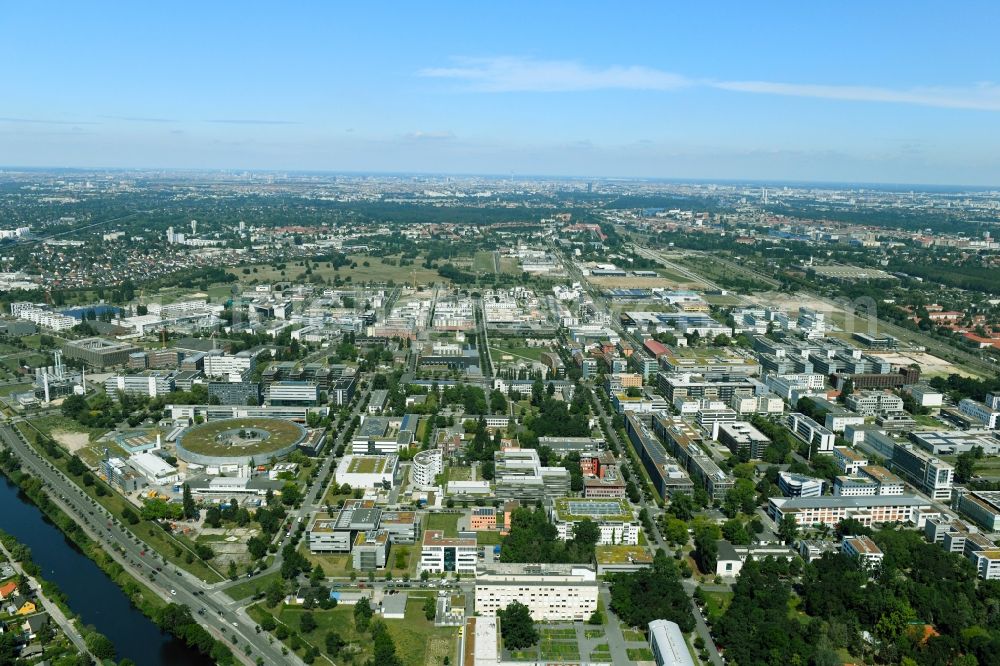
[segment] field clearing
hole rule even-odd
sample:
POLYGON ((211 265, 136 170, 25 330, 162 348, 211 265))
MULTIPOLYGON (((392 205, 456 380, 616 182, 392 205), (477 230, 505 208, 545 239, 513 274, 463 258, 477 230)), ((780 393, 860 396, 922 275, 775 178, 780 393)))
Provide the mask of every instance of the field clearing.
POLYGON ((960 368, 945 360, 926 352, 906 351, 882 352, 875 351, 870 354, 895 365, 909 365, 915 363, 920 367, 922 376, 945 376, 949 374, 964 374, 960 368))
POLYGON ((430 513, 428 516, 425 530, 440 530, 444 532, 445 537, 457 537, 457 525, 461 514, 455 513, 430 513))
MULTIPOLYGON (((386 627, 394 642, 397 656, 408 666, 420 666, 443 663, 445 657, 451 656, 458 631, 454 628, 437 628, 423 616, 423 598, 412 597, 407 600, 404 620, 386 620, 386 627)), ((371 640, 369 634, 360 634, 354 629, 353 608, 349 606, 340 606, 333 609, 309 611, 295 606, 283 606, 274 614, 278 621, 297 631, 300 627, 302 613, 311 612, 318 626, 311 632, 299 634, 305 641, 322 649, 326 633, 331 630, 337 631, 349 645, 361 647, 363 655, 370 655, 371 640)), ((258 604, 247 610, 258 622, 269 612, 258 604)))
MULTIPOLYGON (((393 281, 397 284, 409 284, 415 280, 419 284, 427 285, 434 282, 447 283, 447 279, 441 277, 435 269, 423 268, 423 257, 414 258, 412 265, 404 266, 386 264, 382 258, 363 255, 348 255, 350 260, 357 263, 356 269, 345 266, 336 270, 323 262, 310 261, 313 275, 318 275, 329 281, 335 280, 339 276, 343 281, 350 277, 353 283, 372 281, 379 282, 393 281), (364 262, 368 262, 369 266, 364 266, 364 262)), ((235 274, 243 284, 255 280, 263 283, 294 279, 306 269, 295 261, 285 263, 284 271, 278 270, 274 264, 248 264, 229 267, 227 270, 235 274), (252 271, 247 276, 243 272, 244 267, 252 271)))
POLYGON ((514 357, 514 361, 539 361, 542 353, 548 350, 540 347, 525 347, 499 346, 491 343, 490 348, 494 363, 501 363, 506 361, 501 357, 504 355, 510 355, 514 357))
POLYGON ((471 270, 476 273, 495 274, 496 270, 496 264, 495 253, 490 251, 477 251, 471 262, 471 270))
POLYGON ((658 277, 657 278, 649 277, 601 277, 587 276, 586 279, 592 284, 598 287, 605 288, 634 288, 639 289, 648 288, 671 288, 679 286, 695 285, 689 281, 681 282, 658 277))
POLYGON ((502 257, 500 260, 500 265, 501 273, 504 274, 518 275, 522 273, 521 265, 517 259, 510 257, 502 257))

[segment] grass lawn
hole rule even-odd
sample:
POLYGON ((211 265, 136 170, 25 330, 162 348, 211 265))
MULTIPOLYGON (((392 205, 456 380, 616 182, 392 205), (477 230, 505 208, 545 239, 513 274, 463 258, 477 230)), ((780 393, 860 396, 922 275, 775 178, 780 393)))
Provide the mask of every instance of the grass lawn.
MULTIPOLYGON (((394 281, 399 284, 411 284, 414 280, 420 285, 428 285, 435 282, 448 283, 433 269, 423 268, 423 258, 418 256, 410 266, 388 265, 381 258, 362 255, 349 255, 350 259, 358 264, 356 268, 342 267, 338 270, 328 267, 326 262, 318 262, 310 261, 313 275, 318 275, 327 280, 333 280, 338 276, 345 281, 350 276, 352 284, 369 281, 382 282, 394 281), (365 267, 364 262, 370 264, 365 267)), ((252 272, 245 276, 242 271, 243 266, 230 267, 226 269, 236 275, 244 283, 252 281, 267 282, 293 279, 305 270, 297 261, 286 262, 284 277, 272 264, 252 265, 245 266, 252 272)))
POLYGON ((725 611, 728 607, 733 597, 733 592, 711 591, 705 593, 706 600, 705 607, 706 615, 713 624, 725 611))
POLYGON ((449 466, 447 470, 447 477, 448 481, 466 481, 471 480, 472 470, 470 466, 449 466))
POLYGON ((652 651, 647 647, 642 648, 628 648, 627 651, 628 658, 632 661, 652 661, 654 658, 652 651))
POLYGON ((429 513, 425 530, 442 530, 446 537, 457 537, 457 524, 461 514, 429 513))
POLYGON ((265 592, 270 585, 275 580, 281 580, 280 572, 273 572, 245 580, 224 590, 226 595, 235 600, 240 600, 251 596, 258 592, 265 592))
POLYGON ((491 274, 495 273, 496 267, 494 259, 494 253, 489 251, 477 251, 472 261, 471 268, 472 272, 476 273, 491 274))
POLYGON ((538 657, 538 653, 537 648, 530 648, 532 649, 520 650, 514 650, 510 651, 510 658, 514 661, 536 661, 538 657))
MULTIPOLYGON (((386 625, 395 645, 397 654, 406 665, 413 666, 423 666, 427 664, 442 664, 446 656, 451 656, 458 631, 454 628, 436 628, 424 617, 422 608, 423 600, 419 598, 410 598, 407 602, 404 620, 386 620, 386 625)), ((305 642, 323 649, 325 633, 330 630, 336 630, 347 643, 361 648, 361 653, 366 659, 371 656, 369 651, 371 643, 369 634, 359 634, 354 627, 352 606, 339 606, 333 609, 311 611, 318 627, 311 632, 303 633, 299 631, 302 615, 308 611, 296 606, 280 606, 275 615, 278 620, 298 632, 305 642)), ((249 608, 247 612, 259 622, 269 611, 259 604, 249 608)))
POLYGON ((647 640, 643 632, 637 630, 631 629, 626 629, 624 627, 622 632, 625 640, 627 641, 644 642, 647 640))
POLYGON ((596 639, 602 637, 605 633, 603 629, 585 629, 584 634, 585 638, 590 639, 596 639))
POLYGON ((479 545, 496 545, 501 543, 502 538, 500 535, 499 531, 479 531, 477 534, 477 541, 479 545))
POLYGON ((580 659, 579 647, 575 641, 545 641, 543 640, 541 644, 541 656, 543 660, 552 660, 575 661, 580 659))
POLYGON ((500 345, 494 342, 490 347, 494 363, 502 363, 504 354, 513 356, 515 361, 522 361, 526 360, 535 361, 539 361, 542 353, 547 349, 542 347, 525 347, 506 345, 500 345))
POLYGON ((560 629, 541 628, 540 633, 542 640, 575 640, 576 636, 576 630, 572 628, 560 629))
POLYGON ((913 416, 914 419, 919 426, 923 426, 935 428, 941 428, 942 426, 940 422, 930 415, 926 414, 918 414, 913 416))

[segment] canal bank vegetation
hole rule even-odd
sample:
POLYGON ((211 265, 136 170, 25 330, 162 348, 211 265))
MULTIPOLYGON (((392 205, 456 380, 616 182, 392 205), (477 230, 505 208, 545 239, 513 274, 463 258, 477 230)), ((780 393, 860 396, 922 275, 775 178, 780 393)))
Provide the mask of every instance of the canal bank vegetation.
MULTIPOLYGON (((16 484, 27 497, 87 556, 120 587, 133 605, 163 629, 180 638, 196 649, 212 658, 218 664, 226 666, 237 662, 229 647, 212 637, 204 628, 192 619, 188 622, 184 622, 184 614, 177 610, 177 604, 164 602, 153 590, 130 574, 96 541, 90 538, 75 521, 52 501, 46 493, 42 481, 22 470, 19 459, 7 449, 0 451, 0 472, 16 484)), ((109 640, 97 632, 85 628, 81 632, 90 650, 99 658, 114 658, 114 651, 109 640)), ((189 619, 191 611, 181 606, 189 619)), ((65 600, 65 596, 59 593, 57 597, 65 600)), ((64 612, 72 613, 66 606, 64 612)))

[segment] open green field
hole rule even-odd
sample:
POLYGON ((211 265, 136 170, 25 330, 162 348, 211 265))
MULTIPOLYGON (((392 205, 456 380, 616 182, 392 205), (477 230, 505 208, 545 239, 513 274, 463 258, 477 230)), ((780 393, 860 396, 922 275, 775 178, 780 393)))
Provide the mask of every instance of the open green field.
MULTIPOLYGON (((312 268, 312 275, 318 275, 329 281, 335 280, 337 276, 346 281, 349 276, 352 283, 392 281, 397 284, 411 284, 414 280, 419 285, 428 285, 435 282, 447 284, 448 280, 440 276, 436 270, 424 268, 422 256, 414 259, 412 265, 402 266, 387 264, 382 258, 362 255, 348 255, 350 259, 358 265, 355 269, 345 266, 336 270, 323 262, 309 261, 312 268)), ((304 267, 295 262, 286 262, 284 271, 278 270, 274 264, 243 265, 226 268, 228 271, 236 275, 240 281, 246 283, 254 280, 265 283, 293 279, 305 271, 304 267), (250 274, 244 274, 243 268, 249 269, 250 274)), ((398 257, 387 259, 398 262, 398 257)))
POLYGON ((472 480, 472 468, 468 466, 450 466, 446 469, 447 479, 449 481, 465 481, 472 480))
POLYGON ((273 572, 245 580, 224 590, 225 594, 235 600, 240 600, 251 596, 259 592, 264 593, 272 582, 281 578, 280 572, 273 572))
POLYGON ((356 456, 351 460, 346 473, 355 473, 364 474, 381 473, 385 468, 386 461, 384 458, 372 456, 356 456))
POLYGON ((531 347, 513 346, 504 341, 504 344, 499 344, 494 341, 490 346, 492 358, 494 363, 499 363, 504 362, 502 355, 510 355, 514 357, 514 361, 539 361, 542 353, 547 349, 538 347, 531 347))
POLYGON ((192 427, 183 434, 180 441, 185 449, 193 453, 212 456, 250 456, 273 452, 300 441, 305 435, 304 428, 292 422, 277 419, 255 418, 244 418, 215 421, 192 427), (239 431, 245 431, 249 435, 259 430, 267 435, 259 439, 250 438, 244 439, 239 436, 239 431), (221 441, 217 438, 225 433, 235 437, 226 437, 221 441))
MULTIPOLYGON (((405 665, 412 666, 423 666, 427 664, 442 664, 445 658, 453 655, 457 630, 453 628, 437 628, 424 617, 422 608, 423 598, 412 594, 407 601, 404 620, 386 620, 385 624, 394 642, 397 654, 405 665)), ((274 614, 259 604, 248 608, 250 615, 259 622, 267 614, 273 614, 278 621, 295 630, 307 644, 323 649, 325 634, 333 629, 350 645, 360 647, 362 658, 347 663, 360 663, 371 657, 370 650, 371 644, 370 635, 358 633, 354 626, 353 607, 341 606, 328 610, 307 611, 297 606, 280 606, 274 614), (305 633, 300 632, 301 616, 307 612, 311 612, 318 626, 313 631, 305 633)))
POLYGON ((477 543, 480 545, 497 545, 501 543, 502 539, 499 531, 477 531, 477 543))
POLYGON ((457 537, 457 525, 460 515, 457 513, 429 513, 425 530, 439 530, 443 531, 446 537, 457 537))
POLYGON ((471 268, 474 273, 492 274, 496 272, 496 264, 494 252, 486 251, 478 251, 473 258, 471 268))
POLYGON ((715 622, 725 611, 728 607, 733 597, 733 592, 712 591, 710 592, 705 592, 706 600, 705 606, 706 616, 710 621, 715 622))

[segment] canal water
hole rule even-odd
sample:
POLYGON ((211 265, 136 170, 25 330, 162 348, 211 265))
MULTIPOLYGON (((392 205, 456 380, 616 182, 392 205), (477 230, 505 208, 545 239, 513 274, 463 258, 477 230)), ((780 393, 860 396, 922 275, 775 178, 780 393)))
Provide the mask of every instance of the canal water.
POLYGON ((111 640, 116 648, 118 661, 127 657, 140 666, 211 666, 212 661, 170 634, 163 632, 148 618, 135 608, 117 585, 51 522, 42 513, 12 482, 0 474, 0 527, 31 549, 33 561, 40 567, 42 577, 57 584, 68 598, 68 605, 81 618, 83 625, 90 625, 111 640))

